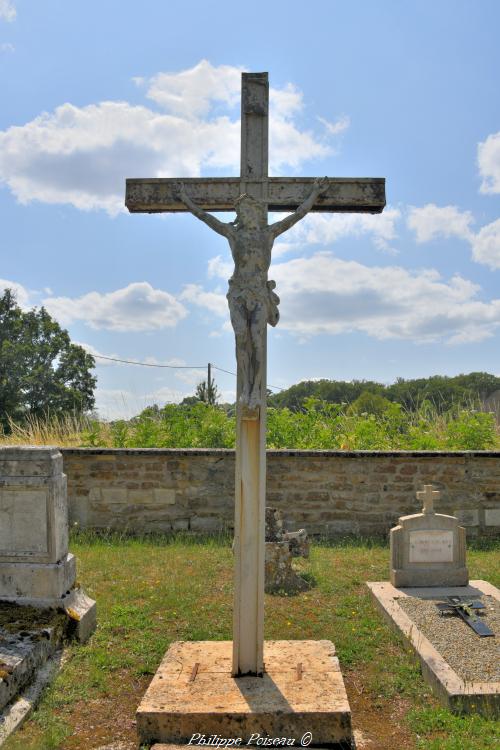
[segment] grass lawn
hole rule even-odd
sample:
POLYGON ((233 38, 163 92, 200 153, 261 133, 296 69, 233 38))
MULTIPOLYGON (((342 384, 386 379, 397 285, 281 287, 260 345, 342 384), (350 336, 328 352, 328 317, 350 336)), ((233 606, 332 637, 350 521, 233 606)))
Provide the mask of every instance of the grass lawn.
MULTIPOLYGON (((5 750, 90 750, 112 742, 135 742, 134 712, 169 643, 175 640, 231 639, 232 557, 229 539, 193 540, 182 536, 135 539, 112 536, 104 539, 82 534, 72 539, 71 550, 78 556, 79 580, 98 604, 98 629, 86 645, 69 645, 66 663, 30 720, 4 746, 5 750)), ((266 639, 331 639, 336 645, 350 701, 354 725, 371 744, 366 745, 370 750, 420 748, 432 750, 483 750, 499 746, 500 723, 477 717, 457 717, 438 705, 421 676, 417 662, 401 640, 385 624, 372 605, 364 580, 386 580, 388 572, 388 547, 369 541, 314 545, 309 561, 300 562, 304 573, 315 583, 311 590, 292 597, 266 596, 266 639)), ((492 544, 469 548, 468 563, 471 578, 483 578, 500 586, 500 546, 492 544)))

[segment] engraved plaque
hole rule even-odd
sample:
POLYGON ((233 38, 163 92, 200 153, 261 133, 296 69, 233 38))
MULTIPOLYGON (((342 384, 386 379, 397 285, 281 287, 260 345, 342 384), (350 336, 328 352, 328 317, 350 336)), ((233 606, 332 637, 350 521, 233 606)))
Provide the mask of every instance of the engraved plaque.
POLYGON ((409 563, 440 563, 453 562, 453 531, 428 530, 418 530, 409 533, 409 563))
POLYGON ((47 553, 47 491, 43 489, 22 487, 0 490, 0 556, 26 556, 47 553))

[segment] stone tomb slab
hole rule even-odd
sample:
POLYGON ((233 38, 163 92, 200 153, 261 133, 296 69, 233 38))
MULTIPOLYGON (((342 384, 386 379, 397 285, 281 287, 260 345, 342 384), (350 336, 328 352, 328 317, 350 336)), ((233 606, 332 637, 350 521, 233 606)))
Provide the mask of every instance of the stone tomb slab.
MULTIPOLYGON (((441 702, 456 713, 480 713, 490 717, 500 715, 500 683, 496 677, 491 680, 466 679, 455 671, 432 641, 432 633, 428 630, 428 639, 406 611, 400 602, 409 598, 420 600, 439 600, 452 596, 479 598, 486 604, 488 600, 500 603, 500 591, 488 582, 480 580, 472 580, 468 586, 395 588, 390 582, 368 582, 367 584, 378 608, 389 623, 406 637, 420 660, 423 675, 441 702)), ((500 632, 496 632, 495 638, 482 638, 468 633, 468 625, 458 618, 453 617, 453 622, 448 622, 455 632, 458 628, 462 634, 477 639, 477 650, 486 649, 497 649, 500 659, 500 632)), ((457 645, 457 636, 450 633, 450 637, 457 645)), ((485 664, 484 673, 488 671, 485 664)), ((468 667, 464 664, 465 672, 468 667)), ((477 662, 474 666, 477 671, 477 662)))
POLYGON ((312 733, 311 745, 350 747, 352 738, 350 709, 334 646, 329 640, 316 641, 269 641, 264 644, 265 674, 261 677, 248 676, 236 678, 231 677, 232 641, 175 642, 168 650, 137 711, 137 727, 140 741, 146 743, 186 744, 196 732, 208 736, 215 734, 225 738, 241 738, 245 745, 254 734, 275 738, 294 738, 296 747, 306 732, 312 733))

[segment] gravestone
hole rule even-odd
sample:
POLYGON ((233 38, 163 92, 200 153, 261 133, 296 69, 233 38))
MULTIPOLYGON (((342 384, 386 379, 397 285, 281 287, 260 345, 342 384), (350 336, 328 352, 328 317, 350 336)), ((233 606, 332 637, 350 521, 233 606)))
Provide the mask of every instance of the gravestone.
POLYGON ((423 491, 417 492, 417 498, 423 501, 423 508, 421 513, 399 517, 399 525, 390 530, 390 550, 391 558, 390 579, 393 586, 402 587, 464 586, 468 584, 468 573, 465 563, 465 530, 454 516, 436 513, 434 509, 434 501, 440 498, 440 492, 433 489, 433 485, 425 485, 423 491))
POLYGON ((0 447, 0 601, 51 609, 63 609, 76 623, 76 637, 82 641, 86 640, 96 627, 96 605, 76 584, 76 559, 68 550, 68 519, 66 477, 63 473, 62 455, 57 447, 0 447))
POLYGON ((283 526, 283 513, 276 508, 266 507, 265 554, 265 592, 270 594, 275 593, 293 594, 310 588, 309 583, 296 572, 292 565, 292 557, 309 557, 309 542, 306 531, 302 529, 295 532, 285 532, 283 526))

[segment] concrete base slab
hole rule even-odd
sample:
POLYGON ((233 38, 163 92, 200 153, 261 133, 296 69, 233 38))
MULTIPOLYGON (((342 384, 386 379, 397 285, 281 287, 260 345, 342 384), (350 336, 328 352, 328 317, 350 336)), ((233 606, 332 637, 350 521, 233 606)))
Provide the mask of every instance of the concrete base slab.
POLYGON ((473 580, 466 586, 444 587, 429 587, 395 588, 390 582, 368 582, 367 584, 377 606, 389 623, 406 637, 419 658, 424 677, 442 703, 457 713, 481 713, 489 717, 500 715, 500 682, 466 682, 459 677, 442 656, 423 634, 398 603, 401 598, 411 596, 427 599, 438 599, 450 595, 463 597, 488 595, 500 602, 500 590, 483 580, 473 580))
POLYGON ((350 708, 334 647, 329 640, 317 641, 269 641, 264 644, 264 677, 231 677, 232 642, 175 642, 168 650, 137 711, 137 727, 140 741, 146 743, 186 744, 197 734, 232 739, 241 738, 241 744, 257 743, 257 737, 294 739, 296 747, 304 736, 309 746, 351 746, 352 737, 350 708))

